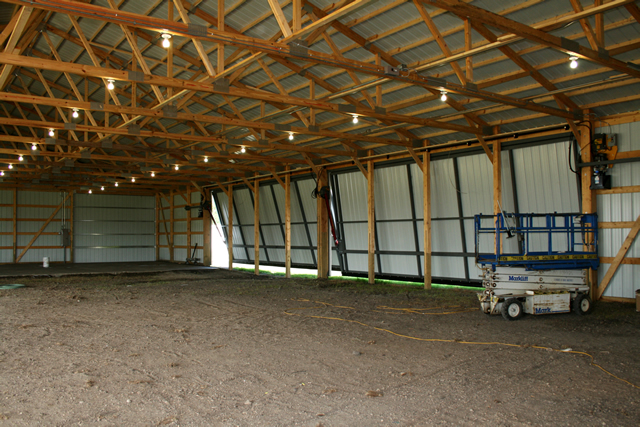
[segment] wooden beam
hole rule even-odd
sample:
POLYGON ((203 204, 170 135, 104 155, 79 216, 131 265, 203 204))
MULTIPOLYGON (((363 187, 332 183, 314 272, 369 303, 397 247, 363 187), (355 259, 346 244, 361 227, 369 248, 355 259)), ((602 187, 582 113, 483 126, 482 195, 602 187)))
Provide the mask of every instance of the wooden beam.
POLYGON ((367 165, 367 202, 368 250, 368 284, 375 284, 375 202, 374 169, 374 162, 370 159, 367 165))
POLYGON ((292 241, 291 232, 291 173, 286 173, 285 178, 285 277, 290 279, 291 275, 291 239, 292 241))
POLYGON ((301 24, 302 20, 302 0, 293 0, 292 5, 293 18, 292 21, 292 32, 299 32, 302 28, 301 24))
MULTIPOLYGON (((211 63, 209 59, 208 54, 204 48, 202 41, 196 38, 191 38, 192 41, 209 76, 215 76, 216 72, 211 63)), ((184 24, 190 25, 191 21, 189 17, 187 12, 182 4, 182 0, 174 0, 174 4, 184 24)))
POLYGON ((626 254, 633 243, 640 229, 640 217, 639 215, 634 224, 614 259, 613 260, 603 279, 598 287, 597 293, 597 297, 600 298, 606 290, 626 254))
MULTIPOLYGON (((630 67, 624 62, 611 57, 605 57, 596 50, 577 44, 568 49, 561 38, 544 31, 537 29, 481 8, 455 0, 418 0, 423 3, 444 9, 465 19, 471 19, 475 22, 480 22, 519 36, 529 40, 555 49, 566 53, 604 66, 640 79, 640 71, 630 67)), ((634 2, 636 0, 628 0, 618 3, 621 5, 634 2)))
MULTIPOLYGON (((20 10, 13 30, 5 47, 4 52, 14 54, 14 50, 18 42, 24 31, 28 21, 33 11, 33 8, 25 5, 20 10)), ((0 72, 0 90, 4 90, 13 69, 13 66, 6 64, 0 72)))
MULTIPOLYGON (((465 47, 465 51, 471 51, 472 47, 472 41, 471 24, 469 19, 465 19, 464 22, 465 47)), ((467 81, 472 82, 473 80, 473 66, 472 57, 468 56, 465 60, 466 72, 466 77, 467 81)))
POLYGON ((292 34, 291 28, 290 28, 287 20, 277 0, 267 0, 270 6, 274 16, 282 32, 285 37, 290 37, 292 34))
POLYGON ((260 231, 259 198, 260 198, 259 191, 259 180, 257 177, 254 182, 254 271, 255 275, 259 275, 260 243, 260 231))
POLYGON ((227 240, 228 254, 228 269, 231 270, 233 269, 233 185, 229 184, 227 192, 228 200, 228 230, 227 234, 228 236, 227 240))
MULTIPOLYGON (((634 186, 624 186, 611 188, 611 189, 597 190, 594 192, 598 195, 613 194, 637 193, 640 192, 640 185, 636 185, 634 186)), ((586 162, 583 158, 581 162, 586 162)), ((584 168, 583 169, 583 176, 584 174, 584 168)))
POLYGON ((57 206, 57 207, 41 227, 31 240, 26 246, 19 256, 17 257, 15 262, 18 263, 45 229, 48 225, 54 218, 61 208, 63 208, 66 202, 70 198, 71 193, 69 193, 63 200, 61 204, 57 206))
MULTIPOLYGON (((217 72, 221 74, 224 72, 225 62, 225 48, 223 43, 218 43, 217 48, 217 72)), ((218 0, 218 10, 217 23, 218 29, 224 30, 225 28, 224 19, 225 21, 225 0, 218 0)))
POLYGON ((431 210, 430 161, 430 152, 426 150, 423 154, 423 166, 422 170, 423 174, 423 235, 424 257, 424 288, 429 291, 432 287, 432 247, 431 210))

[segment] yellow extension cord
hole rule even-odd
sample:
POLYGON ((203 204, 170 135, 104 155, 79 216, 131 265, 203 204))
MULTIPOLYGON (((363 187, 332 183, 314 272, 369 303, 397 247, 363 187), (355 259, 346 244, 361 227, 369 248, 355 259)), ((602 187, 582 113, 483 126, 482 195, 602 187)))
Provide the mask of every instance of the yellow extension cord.
MULTIPOLYGON (((501 346, 539 349, 570 354, 576 354, 590 357, 590 364, 598 368, 607 374, 639 390, 638 386, 608 371, 594 361, 594 357, 588 353, 579 351, 554 349, 555 348, 533 345, 526 345, 496 342, 483 342, 463 341, 451 339, 423 338, 402 334, 383 328, 372 326, 363 322, 343 318, 312 315, 307 315, 291 312, 295 310, 305 310, 317 308, 319 307, 303 307, 291 308, 284 311, 287 315, 329 320, 343 321, 357 324, 400 337, 419 341, 430 342, 441 342, 474 345, 497 345, 501 346)), ((421 309, 411 308, 396 308, 384 306, 375 307, 386 313, 399 314, 445 315, 476 311, 477 309, 464 308, 459 306, 445 307, 437 307, 421 309), (457 309, 454 311, 448 311, 435 313, 426 311, 441 309, 453 309, 457 309)), ((311 302, 336 308, 356 310, 352 307, 334 305, 321 301, 313 301, 306 299, 296 299, 297 302, 311 302)))

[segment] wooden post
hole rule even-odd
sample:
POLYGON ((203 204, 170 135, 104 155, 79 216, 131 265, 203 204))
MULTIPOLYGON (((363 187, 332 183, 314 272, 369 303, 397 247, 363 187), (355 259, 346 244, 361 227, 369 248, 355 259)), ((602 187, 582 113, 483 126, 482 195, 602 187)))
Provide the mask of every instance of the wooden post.
MULTIPOLYGON (((502 191, 501 168, 501 145, 499 141, 494 141, 493 146, 493 211, 495 219, 495 226, 497 230, 499 220, 499 216, 501 213, 502 191)), ((500 252, 502 252, 501 237, 500 233, 496 233, 494 244, 494 252, 497 256, 500 245, 500 252)))
POLYGON ((227 241, 229 262, 228 266, 229 270, 233 270, 233 186, 230 184, 227 191, 228 199, 228 237, 227 241))
POLYGON ((70 241, 70 263, 74 263, 74 202, 75 190, 71 190, 70 199, 69 213, 70 229, 69 233, 70 241))
POLYGON ((155 261, 159 261, 160 256, 159 253, 160 249, 159 245, 160 225, 159 217, 161 206, 159 193, 156 193, 155 198, 156 201, 155 218, 156 225, 155 230, 155 261))
POLYGON ((291 198, 290 173, 285 174, 285 262, 286 278, 291 278, 291 198))
MULTIPOLYGON (((317 278, 327 278, 329 270, 329 251, 328 214, 326 207, 325 200, 319 196, 317 199, 317 257, 318 269, 317 278)), ((318 185, 321 189, 324 186, 328 186, 326 171, 322 170, 318 176, 318 185)))
MULTIPOLYGON (((593 170, 593 167, 583 167, 581 171, 582 212, 588 214, 596 212, 596 201, 595 192, 590 189, 593 170)), ((585 127, 580 127, 580 137, 578 142, 580 149, 582 163, 592 162, 591 141, 591 136, 589 131, 585 127)), ((598 298, 598 283, 597 270, 589 269, 587 273, 587 279, 590 289, 590 297, 594 300, 598 298)), ((593 250, 593 236, 585 236, 585 250, 593 250)), ((589 111, 585 109, 584 114, 588 115, 589 111)), ((592 121, 591 126, 596 126, 592 121)))
MULTIPOLYGON (((187 258, 191 257, 191 225, 192 217, 191 210, 186 211, 187 231, 187 258)), ((186 196, 187 205, 190 205, 191 201, 191 189, 190 185, 187 185, 186 193, 187 197, 186 196)))
POLYGON ((12 217, 13 221, 13 263, 16 263, 17 257, 17 188, 13 188, 13 215, 12 217))
MULTIPOLYGON (((373 160, 369 159, 367 167, 367 181, 368 186, 367 193, 367 213, 368 235, 368 284, 375 284, 375 197, 374 174, 374 165, 373 160)), ((370 150, 369 155, 372 154, 370 150)))
POLYGON ((170 247, 170 261, 173 262, 174 260, 174 243, 175 229, 174 206, 174 191, 170 189, 170 237, 169 235, 170 241, 169 245, 170 247))
MULTIPOLYGON (((212 227, 212 217, 210 212, 205 209, 205 211, 203 214, 203 265, 209 267, 212 263, 211 241, 212 227)), ((204 201, 211 207, 211 191, 206 188, 204 195, 205 196, 204 201)))
POLYGON ((259 248, 260 240, 260 230, 259 225, 260 221, 259 216, 259 181, 256 177, 254 184, 254 266, 254 273, 259 276, 259 266, 260 252, 259 248))
POLYGON ((432 281, 432 257, 431 259, 432 250, 431 210, 430 167, 430 152, 425 150, 423 157, 423 207, 424 249, 424 287, 427 291, 431 289, 432 281))

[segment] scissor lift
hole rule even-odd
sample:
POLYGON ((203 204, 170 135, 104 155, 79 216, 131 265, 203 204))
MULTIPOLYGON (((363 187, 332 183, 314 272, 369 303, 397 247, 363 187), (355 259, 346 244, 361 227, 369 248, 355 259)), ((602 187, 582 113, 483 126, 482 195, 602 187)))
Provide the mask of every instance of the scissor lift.
POLYGON ((579 314, 588 314, 592 308, 592 302, 589 297, 586 269, 597 269, 599 262, 597 250, 597 214, 500 214, 495 216, 475 215, 475 235, 476 263, 482 268, 484 292, 478 294, 483 312, 487 314, 502 314, 506 320, 516 320, 526 313, 534 315, 574 311, 579 314), (494 253, 481 253, 481 248, 487 249, 492 244, 494 248, 494 253))

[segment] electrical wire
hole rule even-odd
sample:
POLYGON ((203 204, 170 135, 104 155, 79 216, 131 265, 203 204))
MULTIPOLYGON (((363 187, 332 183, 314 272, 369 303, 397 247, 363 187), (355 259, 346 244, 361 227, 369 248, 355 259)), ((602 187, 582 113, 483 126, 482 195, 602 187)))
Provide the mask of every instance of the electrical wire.
MULTIPOLYGON (((342 321, 356 324, 400 337, 413 340, 425 342, 432 342, 451 343, 471 345, 488 345, 521 348, 529 348, 586 356, 590 358, 590 364, 616 379, 625 383, 639 390, 640 387, 610 372, 600 365, 596 363, 594 357, 590 354, 585 352, 568 349, 558 349, 550 347, 534 345, 506 343, 494 341, 495 342, 484 342, 466 341, 455 339, 423 338, 403 334, 384 328, 373 326, 363 322, 356 320, 334 317, 301 314, 292 312, 293 311, 306 310, 319 308, 319 305, 314 307, 300 307, 285 309, 284 313, 291 316, 295 316, 329 320, 342 321)), ((452 308, 461 306, 447 307, 437 307, 425 309, 397 308, 383 306, 379 306, 375 308, 400 312, 407 314, 439 315, 450 314, 455 314, 465 312, 476 311, 477 309, 466 308, 462 311, 458 311, 437 313, 425 313, 421 310, 430 310, 452 308)), ((298 302, 312 302, 327 307, 355 310, 354 307, 334 305, 329 303, 299 298, 294 300, 298 302)))

